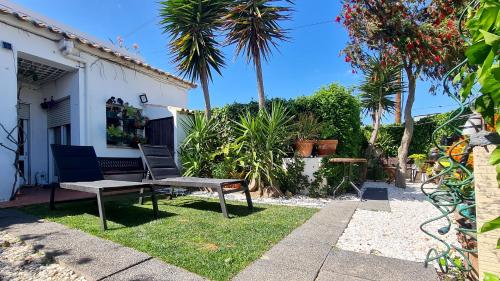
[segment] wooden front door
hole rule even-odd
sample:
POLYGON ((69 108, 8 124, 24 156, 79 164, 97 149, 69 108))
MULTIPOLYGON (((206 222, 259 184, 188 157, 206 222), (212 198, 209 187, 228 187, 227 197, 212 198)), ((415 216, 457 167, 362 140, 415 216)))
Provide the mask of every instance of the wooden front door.
POLYGON ((166 145, 172 154, 173 156, 174 150, 174 128, 173 117, 166 117, 168 118, 154 119, 149 121, 146 127, 146 135, 147 143, 153 145, 166 145))

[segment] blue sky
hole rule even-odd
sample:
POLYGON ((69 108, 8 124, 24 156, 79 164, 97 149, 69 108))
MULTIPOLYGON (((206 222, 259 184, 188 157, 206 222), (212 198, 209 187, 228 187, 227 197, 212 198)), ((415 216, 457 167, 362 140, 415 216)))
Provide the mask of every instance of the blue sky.
MULTIPOLYGON (((284 22, 283 26, 291 29, 289 42, 283 42, 268 62, 263 65, 265 89, 267 97, 276 97, 291 98, 303 95, 309 95, 322 86, 336 81, 346 86, 355 86, 362 75, 352 74, 350 66, 338 55, 347 40, 347 34, 341 25, 333 22, 341 7, 339 0, 296 0, 292 21, 284 22)), ((114 0, 72 0, 16 0, 15 2, 39 13, 101 39, 116 41, 117 36, 123 36, 125 45, 130 46, 137 42, 141 54, 148 63, 172 73, 177 74, 175 66, 170 63, 170 55, 166 46, 169 37, 162 32, 158 24, 158 1, 114 0)), ((223 48, 228 64, 223 70, 223 77, 215 76, 210 87, 212 106, 220 106, 234 102, 246 102, 257 99, 255 75, 252 65, 248 65, 243 57, 235 57, 233 47, 223 48)), ((454 108, 452 100, 440 94, 433 96, 428 93, 429 83, 419 82, 413 115, 417 115, 447 111, 454 108)), ((203 109, 204 103, 201 88, 190 91, 189 109, 203 109)), ((393 116, 387 116, 385 122, 392 122, 393 116)), ((364 122, 369 122, 367 117, 364 122)))

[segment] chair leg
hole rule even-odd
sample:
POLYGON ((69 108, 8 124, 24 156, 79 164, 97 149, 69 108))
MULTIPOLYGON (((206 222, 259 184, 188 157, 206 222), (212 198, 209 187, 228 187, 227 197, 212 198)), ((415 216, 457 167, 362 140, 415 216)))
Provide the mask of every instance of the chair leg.
POLYGON ((247 184, 245 182, 244 184, 245 190, 244 192, 245 194, 248 207, 251 210, 253 210, 253 205, 250 192, 247 184))
POLYGON ((225 218, 229 218, 226 206, 225 199, 222 187, 219 187, 217 190, 218 192, 221 208, 223 215, 225 218))
POLYGON ((99 190, 97 194, 98 208, 99 212, 101 229, 103 230, 107 230, 107 225, 105 212, 103 199, 102 198, 102 190, 99 190))
POLYGON ((49 208, 51 210, 55 210, 55 191, 56 187, 57 187, 55 183, 53 183, 52 185, 51 183, 51 188, 49 208))
POLYGON ((144 188, 141 188, 139 192, 139 204, 142 205, 143 205, 144 201, 144 188))
POLYGON ((152 202, 153 208, 154 218, 157 219, 158 217, 158 209, 157 198, 154 189, 154 187, 152 186, 149 187, 150 190, 152 202))

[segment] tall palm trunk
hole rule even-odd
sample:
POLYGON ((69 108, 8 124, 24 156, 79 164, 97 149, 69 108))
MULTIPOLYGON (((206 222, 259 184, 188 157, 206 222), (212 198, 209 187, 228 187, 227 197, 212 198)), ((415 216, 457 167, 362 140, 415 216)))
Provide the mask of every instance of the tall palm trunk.
POLYGON ((411 67, 405 67, 406 72, 408 79, 408 95, 407 100, 405 105, 404 116, 405 123, 404 126, 404 131, 400 146, 398 149, 398 166, 396 171, 396 175, 395 184, 397 187, 404 188, 406 187, 406 166, 408 158, 409 148, 412 139, 414 128, 414 121, 412 115, 412 108, 414 101, 415 97, 416 83, 416 78, 418 75, 418 70, 416 74, 412 73, 411 67))
POLYGON ((255 69, 256 69, 257 83, 258 92, 259 100, 259 110, 261 110, 265 109, 265 98, 264 87, 262 71, 260 54, 258 53, 254 55, 255 69))
POLYGON ((380 127, 380 121, 382 114, 383 109, 381 104, 380 103, 378 109, 373 112, 372 115, 372 126, 373 126, 372 130, 366 151, 365 152, 366 158, 369 159, 373 158, 373 156, 375 152, 375 145, 378 134, 380 127))
POLYGON ((208 84, 208 77, 207 70, 205 65, 204 64, 201 68, 200 76, 200 80, 202 87, 205 103, 205 116, 206 116, 208 120, 211 116, 211 107, 209 91, 208 84))
MULTIPOLYGON (((402 95, 402 91, 398 91, 395 96, 395 123, 397 124, 401 124, 401 107, 402 101, 401 103, 402 95)), ((402 83, 401 75, 401 71, 400 71, 398 76, 399 78, 399 82, 402 83)))

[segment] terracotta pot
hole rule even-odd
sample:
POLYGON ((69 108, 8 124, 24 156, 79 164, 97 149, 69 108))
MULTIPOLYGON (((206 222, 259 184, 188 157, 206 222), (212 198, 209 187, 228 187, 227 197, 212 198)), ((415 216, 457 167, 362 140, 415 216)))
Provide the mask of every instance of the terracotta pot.
POLYGON ((324 156, 332 154, 336 152, 337 144, 338 144, 338 140, 320 140, 317 142, 318 154, 320 156, 324 156))
POLYGON ((301 157, 308 157, 311 155, 314 145, 317 142, 313 140, 297 140, 296 143, 296 150, 301 157))

